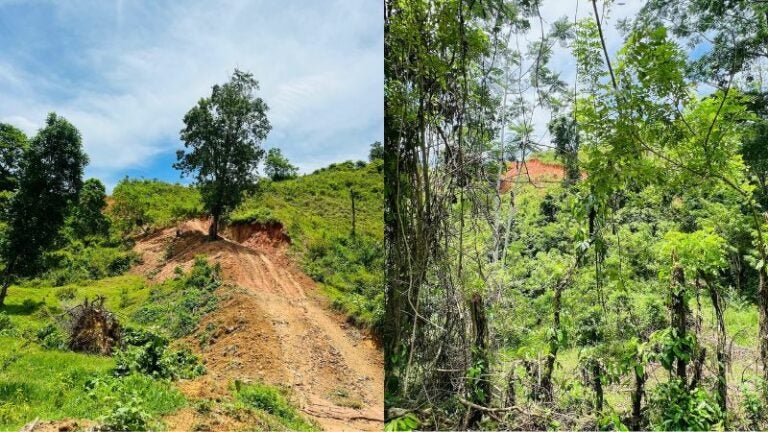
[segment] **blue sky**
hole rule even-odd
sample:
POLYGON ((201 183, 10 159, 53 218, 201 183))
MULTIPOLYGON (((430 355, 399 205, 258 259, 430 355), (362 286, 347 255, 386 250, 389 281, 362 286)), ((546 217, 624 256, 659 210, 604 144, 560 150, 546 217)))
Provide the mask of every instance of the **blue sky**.
POLYGON ((279 147, 304 173, 340 160, 367 158, 369 144, 383 138, 383 2, 379 0, 277 1, 232 0, 226 1, 152 1, 130 0, 103 1, 0 0, 0 122, 9 122, 33 135, 43 122, 48 112, 54 111, 68 118, 81 131, 90 162, 85 175, 100 178, 110 189, 124 175, 179 181, 179 174, 170 167, 181 144, 178 137, 184 113, 201 97, 209 95, 211 85, 226 81, 235 67, 252 72, 262 85, 259 94, 271 108, 268 114, 273 127, 264 147, 279 147))

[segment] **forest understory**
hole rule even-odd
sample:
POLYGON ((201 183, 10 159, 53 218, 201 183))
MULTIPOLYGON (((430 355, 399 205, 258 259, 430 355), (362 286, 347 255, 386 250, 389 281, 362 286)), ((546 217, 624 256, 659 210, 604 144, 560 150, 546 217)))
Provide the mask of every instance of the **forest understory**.
POLYGON ((386 249, 385 390, 386 430, 441 429, 512 430, 762 430, 768 426, 768 290, 766 276, 768 235, 768 86, 768 5, 756 1, 579 2, 566 5, 543 1, 387 0, 385 18, 385 239, 386 249))

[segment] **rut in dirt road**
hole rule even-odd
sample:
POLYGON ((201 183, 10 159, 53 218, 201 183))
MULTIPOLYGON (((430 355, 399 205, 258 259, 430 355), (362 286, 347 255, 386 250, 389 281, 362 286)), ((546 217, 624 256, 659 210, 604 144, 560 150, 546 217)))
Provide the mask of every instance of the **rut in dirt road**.
POLYGON ((205 360, 209 373, 197 380, 182 384, 182 389, 192 398, 227 393, 227 383, 235 379, 245 380, 258 379, 273 385, 290 386, 301 410, 328 430, 381 430, 383 426, 383 353, 370 338, 346 323, 343 318, 330 310, 311 279, 293 266, 287 256, 288 240, 279 226, 242 225, 224 231, 225 238, 217 241, 206 241, 207 220, 194 220, 140 239, 134 249, 142 254, 144 263, 135 270, 153 276, 157 281, 173 276, 175 267, 189 268, 197 255, 205 255, 211 262, 220 264, 225 282, 238 287, 236 294, 200 323, 200 329, 212 326, 223 329, 210 346, 197 351, 205 360))

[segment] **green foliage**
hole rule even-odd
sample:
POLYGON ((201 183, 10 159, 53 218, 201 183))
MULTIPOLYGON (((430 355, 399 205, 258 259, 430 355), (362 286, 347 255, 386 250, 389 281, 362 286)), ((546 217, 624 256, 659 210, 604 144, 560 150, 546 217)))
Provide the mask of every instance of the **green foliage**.
POLYGON ((242 223, 251 224, 253 223, 267 225, 281 222, 273 216, 273 213, 269 208, 263 207, 258 207, 250 209, 239 210, 230 217, 230 221, 234 223, 242 223))
POLYGON ((3 310, 0 314, 0 336, 12 336, 15 332, 15 324, 11 320, 7 313, 3 310))
POLYGON ((662 259, 668 259, 674 254, 683 268, 688 278, 698 277, 699 272, 712 275, 717 275, 718 271, 727 266, 726 257, 726 247, 725 240, 716 234, 699 230, 692 233, 684 233, 673 231, 666 234, 659 248, 662 259))
POLYGON ((687 384, 677 379, 672 379, 655 386, 650 394, 648 406, 648 413, 651 429, 656 430, 678 430, 705 431, 717 429, 722 427, 722 414, 717 405, 707 391, 701 388, 689 390, 687 384))
POLYGON ((62 248, 45 254, 42 267, 44 271, 40 277, 55 287, 88 280, 95 280, 107 277, 118 276, 126 272, 139 258, 135 252, 118 247, 108 245, 94 244, 87 245, 79 240, 74 240, 69 242, 62 248))
POLYGON ((681 360, 686 362, 690 361, 696 349, 697 345, 696 336, 692 333, 687 333, 684 335, 678 335, 676 329, 670 328, 666 328, 651 335, 650 342, 654 348, 654 352, 648 356, 650 359, 659 361, 664 368, 671 371, 676 360, 681 360))
POLYGON ((111 198, 112 204, 107 211, 116 227, 124 234, 130 234, 137 230, 145 231, 169 226, 180 220, 201 216, 203 210, 200 194, 196 189, 178 184, 171 184, 155 180, 131 179, 126 178, 120 181, 114 189, 111 198))
MULTIPOLYGON (((167 381, 154 379, 146 375, 133 374, 120 379, 112 375, 111 370, 114 366, 114 361, 108 357, 45 349, 17 338, 0 336, 0 355, 2 371, 0 375, 0 430, 18 430, 22 425, 37 419, 98 419, 115 411, 133 398, 140 402, 143 411, 151 415, 154 421, 161 414, 174 411, 185 403, 184 396, 167 381)), ((153 422, 153 429, 158 423, 153 422)))
POLYGON ((385 424, 384 430, 387 432, 409 432, 415 430, 419 427, 420 423, 419 419, 412 413, 408 413, 404 415, 393 419, 385 424))
POLYGON ((553 142, 555 143, 557 156, 562 160, 565 169, 564 184, 569 185, 576 183, 580 179, 581 173, 578 160, 579 138, 576 129, 576 122, 572 116, 567 117, 561 116, 551 120, 548 126, 550 132, 553 136, 553 142))
POLYGON ((266 157, 264 170, 266 175, 273 181, 279 181, 291 179, 296 177, 298 173, 298 168, 290 163, 288 159, 284 156, 279 148, 272 148, 268 150, 266 157))
POLYGON ((768 420, 768 416, 766 413, 766 403, 764 399, 765 391, 765 385, 760 379, 756 379, 755 385, 751 386, 744 382, 741 387, 743 398, 741 401, 741 407, 746 418, 747 426, 748 430, 763 430, 766 420, 768 420))
POLYGON ((115 354, 115 375, 122 376, 134 373, 141 373, 157 378, 165 378, 174 380, 183 378, 187 379, 196 377, 205 373, 205 369, 196 356, 187 348, 176 350, 170 349, 168 339, 149 331, 130 328, 123 332, 123 341, 124 347, 115 354))
POLYGON ((59 327, 52 323, 48 323, 43 327, 38 330, 36 336, 39 343, 43 348, 50 349, 55 349, 62 350, 67 349, 68 338, 61 330, 59 327))
POLYGON ((62 301, 67 300, 73 300, 77 295, 77 288, 72 286, 66 286, 68 287, 63 287, 55 291, 55 297, 62 301))
POLYGON ((28 144, 26 135, 19 129, 9 124, 4 123, 0 123, 0 191, 12 191, 16 189, 18 182, 18 178, 21 161, 28 144))
POLYGON ((260 383, 245 384, 239 381, 235 381, 234 386, 234 395, 237 400, 250 408, 260 410, 268 413, 277 417, 284 426, 291 430, 304 431, 314 430, 314 427, 303 418, 292 404, 288 401, 286 392, 276 388, 260 383))
POLYGON ((219 217, 237 206, 241 201, 243 192, 253 187, 258 163, 264 152, 260 145, 266 138, 271 126, 266 115, 268 108, 265 102, 254 94, 260 88, 253 75, 236 69, 229 82, 222 85, 214 85, 210 97, 201 99, 184 117, 185 128, 181 132, 181 138, 188 152, 179 149, 174 167, 184 175, 194 175, 204 206, 214 217, 211 236, 215 238, 219 217))
POLYGON ((184 405, 185 400, 182 394, 167 381, 154 379, 148 376, 140 374, 135 374, 124 377, 99 376, 88 380, 84 384, 85 392, 68 403, 72 405, 79 403, 79 407, 73 410, 73 414, 88 418, 98 418, 108 430, 148 430, 157 428, 159 422, 151 421, 160 414, 172 412, 184 405))
POLYGON ((380 141, 376 141, 371 145, 369 153, 369 161, 373 162, 375 160, 384 160, 386 154, 383 146, 380 141))
POLYGON ((132 396, 123 402, 116 404, 112 410, 107 414, 101 417, 102 428, 107 430, 124 431, 131 431, 148 430, 151 416, 144 408, 140 399, 136 396, 132 396))
POLYGON ((166 280, 162 285, 155 288, 150 295, 150 302, 142 306, 134 313, 133 317, 138 323, 156 325, 170 336, 176 338, 182 337, 194 331, 200 319, 206 314, 214 310, 217 305, 217 298, 214 292, 221 284, 220 269, 218 265, 212 266, 202 257, 197 257, 190 271, 186 274, 173 279, 166 280))
POLYGON ((8 218, 8 229, 0 251, 6 266, 6 274, 25 276, 33 274, 38 268, 39 260, 43 252, 52 246, 58 236, 69 208, 76 200, 83 184, 82 179, 84 166, 88 163, 88 158, 83 151, 80 135, 76 128, 63 118, 51 112, 46 120, 46 124, 31 141, 22 159, 17 191, 10 202, 8 218))
POLYGON ((78 203, 74 207, 67 221, 68 228, 72 230, 75 237, 81 239, 90 236, 98 236, 107 237, 109 229, 109 221, 102 211, 107 207, 105 187, 100 180, 91 178, 85 181, 79 195, 78 203))

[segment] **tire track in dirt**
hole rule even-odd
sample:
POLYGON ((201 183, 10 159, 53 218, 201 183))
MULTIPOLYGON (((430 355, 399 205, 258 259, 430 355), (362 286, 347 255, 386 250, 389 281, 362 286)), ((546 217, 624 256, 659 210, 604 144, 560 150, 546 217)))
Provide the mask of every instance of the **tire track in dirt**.
MULTIPOLYGON (((224 232, 228 238, 212 242, 205 239, 208 226, 207 220, 192 220, 137 240, 135 248, 143 257, 143 263, 133 270, 159 281, 173 276, 175 267, 190 268, 196 255, 205 255, 209 260, 221 264, 224 281, 237 287, 216 311, 202 321, 197 332, 188 341, 205 360, 209 373, 199 379, 182 383, 181 388, 191 397, 223 396, 228 393, 227 384, 233 380, 262 380, 271 384, 291 387, 301 410, 327 430, 383 430, 383 353, 370 339, 345 323, 343 317, 329 310, 326 300, 318 293, 312 280, 293 266, 287 256, 287 238, 279 228, 258 226, 239 226, 224 232), (213 327, 210 344, 200 349, 197 343, 203 332, 213 327)), ((190 420, 171 419, 181 426, 190 420)))

